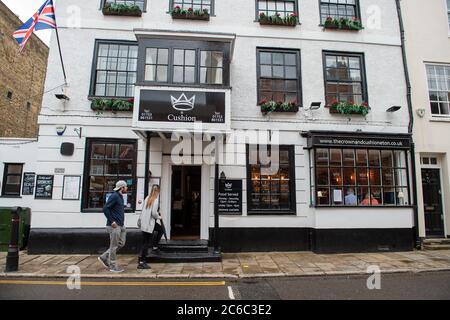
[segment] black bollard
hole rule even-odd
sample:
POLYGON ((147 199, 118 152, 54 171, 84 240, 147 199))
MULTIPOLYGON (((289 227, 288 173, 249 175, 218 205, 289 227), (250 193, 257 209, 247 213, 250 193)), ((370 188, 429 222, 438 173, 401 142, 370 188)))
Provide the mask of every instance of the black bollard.
POLYGON ((11 209, 11 237, 7 256, 5 272, 13 272, 18 271, 19 261, 19 231, 20 219, 22 208, 20 207, 15 207, 11 209))

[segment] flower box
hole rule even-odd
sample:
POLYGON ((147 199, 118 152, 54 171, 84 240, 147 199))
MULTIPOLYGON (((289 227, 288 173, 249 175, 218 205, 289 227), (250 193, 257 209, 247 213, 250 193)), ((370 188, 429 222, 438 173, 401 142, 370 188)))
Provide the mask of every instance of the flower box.
POLYGON ((360 104, 356 104, 349 102, 334 102, 330 105, 325 106, 329 108, 330 114, 334 114, 355 115, 361 115, 365 117, 370 111, 371 108, 369 107, 367 103, 360 104))
POLYGON ((323 25, 325 29, 350 30, 353 31, 358 31, 364 29, 359 19, 337 18, 328 17, 323 25))
POLYGON ((100 114, 104 111, 112 111, 114 114, 120 111, 128 112, 133 111, 134 103, 134 98, 127 99, 109 98, 91 98, 91 109, 99 114, 100 114))
POLYGON ((285 112, 294 113, 298 112, 299 108, 299 106, 294 102, 284 102, 266 101, 262 101, 260 102, 261 112, 264 114, 268 114, 274 112, 285 112))
POLYGON ((103 7, 102 11, 104 15, 125 16, 132 16, 141 17, 142 15, 142 11, 139 6, 122 4, 110 3, 106 2, 103 7))
POLYGON ((209 21, 210 19, 210 15, 207 9, 199 10, 195 10, 191 8, 185 9, 180 8, 182 7, 176 6, 170 13, 173 19, 177 19, 196 20, 200 20, 209 21))
POLYGON ((278 14, 274 14, 276 15, 269 16, 264 13, 260 13, 259 17, 259 21, 260 25, 273 25, 286 26, 295 27, 298 23, 298 18, 296 14, 292 14, 283 18, 278 14))

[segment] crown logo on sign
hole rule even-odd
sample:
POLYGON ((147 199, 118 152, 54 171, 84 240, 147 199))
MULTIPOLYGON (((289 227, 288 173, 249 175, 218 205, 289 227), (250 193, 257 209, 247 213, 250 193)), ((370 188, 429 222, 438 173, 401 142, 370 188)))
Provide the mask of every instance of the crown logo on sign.
POLYGON ((231 189, 232 187, 232 183, 225 183, 225 187, 228 189, 231 189))
POLYGON ((171 97, 171 101, 173 108, 179 111, 188 111, 193 109, 195 104, 195 95, 190 99, 189 100, 183 92, 180 97, 177 99, 172 96, 171 97))

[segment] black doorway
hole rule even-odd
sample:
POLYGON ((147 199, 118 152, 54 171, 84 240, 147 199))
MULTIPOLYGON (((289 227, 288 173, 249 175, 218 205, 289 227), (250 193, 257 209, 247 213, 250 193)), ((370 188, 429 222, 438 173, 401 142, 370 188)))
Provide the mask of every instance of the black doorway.
POLYGON ((424 211, 425 217, 426 237, 444 237, 444 226, 442 204, 440 173, 440 169, 422 169, 422 185, 423 189, 424 211))
POLYGON ((173 166, 172 171, 171 223, 171 239, 176 240, 195 240, 200 239, 201 195, 201 166, 173 166))

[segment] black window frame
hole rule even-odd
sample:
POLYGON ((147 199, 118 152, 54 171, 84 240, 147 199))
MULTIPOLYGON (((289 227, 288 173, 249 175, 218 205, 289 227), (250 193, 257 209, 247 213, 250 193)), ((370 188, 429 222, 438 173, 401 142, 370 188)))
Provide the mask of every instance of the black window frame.
MULTIPOLYGON (((168 12, 170 12, 174 9, 177 4, 175 4, 175 2, 179 2, 192 1, 193 3, 193 0, 169 0, 169 8, 168 12)), ((210 0, 211 4, 210 5, 209 15, 211 16, 215 16, 215 0, 210 0)))
POLYGON ((23 178, 23 170, 24 164, 22 163, 4 163, 4 168, 2 185, 1 194, 2 197, 20 197, 21 195, 21 189, 23 178), (16 193, 8 193, 6 192, 7 180, 9 176, 16 176, 20 178, 20 180, 18 186, 18 192, 16 193), (8 167, 13 165, 22 167, 21 168, 21 172, 20 174, 14 173, 8 173, 8 167))
POLYGON ((159 86, 182 87, 215 88, 230 88, 230 66, 231 54, 229 42, 213 41, 205 41, 177 39, 157 39, 142 37, 144 38, 138 38, 139 46, 138 56, 137 79, 136 86, 159 86), (161 48, 169 50, 169 55, 168 78, 166 82, 149 81, 145 80, 145 73, 146 51, 147 48, 161 48), (196 60, 195 83, 173 83, 174 55, 174 50, 179 49, 196 50, 196 60), (200 80, 201 51, 221 51, 223 54, 223 84, 213 84, 201 83, 200 80))
MULTIPOLYGON (((257 104, 259 105, 262 100, 261 97, 261 88, 260 84, 261 78, 261 72, 260 53, 264 52, 273 53, 286 53, 290 54, 295 53, 296 55, 297 71, 296 69, 297 75, 297 105, 300 106, 303 104, 302 79, 301 56, 301 49, 271 48, 257 47, 256 53, 257 75, 257 104)), ((273 77, 269 79, 280 80, 291 80, 293 79, 279 78, 273 78, 273 77)), ((283 102, 289 102, 288 100, 283 102)))
MULTIPOLYGON (((291 13, 295 13, 297 16, 298 18, 299 14, 299 9, 298 0, 255 0, 255 21, 259 21, 259 12, 264 10, 259 10, 259 1, 264 1, 283 2, 294 2, 294 11, 291 13)), ((266 10, 265 12, 267 16, 268 14, 269 10, 266 10)), ((282 11, 286 13, 288 11, 282 11)), ((278 12, 276 9, 275 13, 278 12)), ((270 17, 270 14, 269 15, 270 17)))
MULTIPOLYGON (((89 194, 89 189, 90 169, 92 146, 94 143, 115 144, 133 144, 135 151, 133 157, 133 165, 132 176, 127 178, 133 179, 134 185, 132 189, 131 196, 133 200, 130 208, 125 208, 125 212, 136 212, 137 193, 137 189, 138 185, 137 180, 137 168, 138 144, 138 140, 134 139, 125 139, 103 138, 86 138, 85 147, 85 151, 82 188, 81 207, 81 213, 89 213, 102 212, 102 208, 88 208, 89 194)), ((121 175, 116 175, 119 177, 121 175)))
MULTIPOLYGON (((143 2, 143 7, 142 12, 146 12, 147 10, 147 4, 148 0, 128 0, 126 1, 131 1, 135 3, 138 2, 143 2)), ((101 8, 102 10, 106 3, 118 3, 116 2, 121 0, 101 0, 101 3, 100 10, 101 8)))
MULTIPOLYGON (((136 74, 136 83, 137 81, 138 68, 139 58, 139 49, 137 41, 120 40, 116 40, 96 39, 95 42, 93 56, 92 60, 91 77, 90 82, 89 97, 104 98, 108 98, 127 99, 134 98, 134 90, 132 96, 120 96, 100 95, 96 95, 97 74, 97 70, 99 49, 100 45, 104 44, 111 45, 119 45, 136 46, 138 51, 137 50, 138 55, 136 58, 136 71, 134 71, 136 74)), ((116 72, 126 72, 128 78, 128 73, 133 72, 128 70, 124 71, 120 71, 116 70, 116 72)), ((137 86, 135 82, 134 87, 137 86)), ((117 78, 116 80, 116 86, 117 84, 117 78)), ((106 87, 105 89, 105 95, 106 93, 106 87)), ((126 58, 129 59, 129 57, 126 58)))
POLYGON ((327 56, 331 55, 335 56, 356 57, 360 59, 361 81, 351 81, 353 80, 345 81, 334 81, 330 80, 330 82, 347 83, 361 82, 361 89, 362 93, 361 94, 363 102, 369 104, 369 96, 368 91, 366 71, 365 54, 363 53, 352 52, 332 51, 323 51, 322 55, 323 57, 323 70, 324 86, 324 90, 325 104, 328 105, 327 98, 328 97, 327 90, 327 75, 326 68, 327 70, 326 60, 327 56))
MULTIPOLYGON (((289 181, 290 209, 283 209, 279 210, 275 209, 269 209, 253 208, 251 204, 253 186, 252 188, 252 166, 250 163, 250 146, 248 143, 246 146, 246 160, 247 178, 246 176, 247 184, 247 215, 251 216, 264 215, 290 216, 297 215, 296 187, 295 166, 295 145, 279 145, 278 147, 280 151, 283 150, 289 152, 289 181)), ((268 145, 266 150, 270 150, 270 145, 268 145)), ((260 146, 258 145, 258 151, 260 146)))
MULTIPOLYGON (((330 5, 328 4, 335 5, 348 6, 352 6, 354 5, 345 4, 341 4, 326 2, 323 0, 318 0, 319 2, 320 23, 320 24, 322 27, 325 21, 328 16, 327 16, 324 21, 323 18, 322 5, 330 5)), ((355 16, 349 18, 352 18, 361 19, 361 11, 360 2, 359 0, 355 0, 355 16)), ((334 18, 338 18, 342 17, 338 15, 336 16, 330 16, 334 18)))
POLYGON ((399 149, 364 147, 358 147, 354 148, 348 147, 335 147, 326 146, 322 147, 315 147, 310 150, 309 161, 311 188, 310 192, 311 206, 317 208, 410 208, 413 204, 410 176, 409 159, 408 150, 403 149, 399 149), (368 193, 372 195, 372 189, 381 189, 383 204, 372 204, 372 196, 368 205, 362 205, 358 197, 359 196, 356 191, 357 203, 354 205, 345 204, 345 198, 346 194, 345 190, 350 188, 354 190, 358 189, 366 188, 368 193), (357 176, 358 174, 358 169, 367 169, 367 173, 370 174, 370 170, 380 170, 380 184, 371 185, 370 176, 367 177, 367 185, 359 185, 357 176), (328 168, 328 185, 318 185, 318 168, 328 168), (317 150, 326 150, 328 151, 328 165, 317 165, 317 150), (331 180, 332 168, 340 168, 342 183, 341 185, 332 185, 331 180), (384 189, 394 189, 394 195, 395 204, 384 204, 384 189), (341 158, 341 165, 339 166, 330 164, 331 158, 331 154, 330 150, 340 150, 341 158), (344 165, 344 150, 352 150, 354 154, 354 164, 351 166, 344 165), (345 169, 351 169, 355 174, 355 182, 353 185, 345 184, 345 177, 344 173, 345 169), (328 204, 319 204, 318 197, 319 189, 328 189, 329 193, 328 198, 328 204), (334 204, 331 194, 333 189, 342 189, 342 204, 334 204), (367 162, 366 166, 358 165, 357 160, 357 153, 360 149, 366 151, 367 157, 367 162), (397 204, 397 193, 399 190, 403 191, 407 190, 408 200, 408 204, 397 204), (383 165, 382 151, 392 152, 392 166, 387 167, 383 165), (370 164, 370 151, 377 151, 380 156, 380 164, 376 166, 370 164), (389 185, 384 183, 383 170, 392 170, 393 176, 392 175, 393 184, 389 185), (395 166, 395 152, 400 152, 403 154, 405 163, 401 166, 395 166), (397 171, 404 172, 406 176, 402 184, 397 184, 396 177, 397 171))

